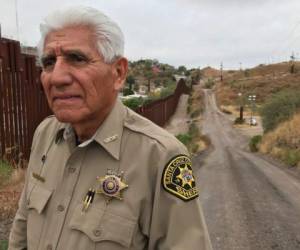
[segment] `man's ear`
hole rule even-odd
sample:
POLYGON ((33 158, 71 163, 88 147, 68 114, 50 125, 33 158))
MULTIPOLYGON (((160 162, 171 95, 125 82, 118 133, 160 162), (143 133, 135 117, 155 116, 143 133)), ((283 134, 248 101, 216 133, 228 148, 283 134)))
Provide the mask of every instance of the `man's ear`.
POLYGON ((119 91, 123 86, 126 79, 127 74, 128 70, 128 60, 124 57, 119 57, 113 64, 113 72, 115 77, 114 86, 115 90, 119 91))

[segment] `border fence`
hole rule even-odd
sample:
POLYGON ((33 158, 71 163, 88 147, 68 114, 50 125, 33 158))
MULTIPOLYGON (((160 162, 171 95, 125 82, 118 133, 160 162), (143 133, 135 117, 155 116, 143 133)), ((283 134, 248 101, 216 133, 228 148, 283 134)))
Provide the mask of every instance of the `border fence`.
POLYGON ((30 147, 34 131, 36 127, 41 121, 44 118, 51 113, 46 102, 46 99, 43 93, 39 77, 41 70, 36 64, 36 60, 34 56, 30 55, 21 54, 20 42, 0 37, 0 109, 1 113, 0 118, 0 158, 5 157, 9 161, 13 163, 18 163, 22 159, 29 159, 30 147))
POLYGON ((155 123, 160 126, 164 126, 166 123, 174 113, 176 109, 179 99, 182 94, 188 94, 190 90, 186 85, 184 80, 180 79, 177 84, 177 86, 173 94, 167 97, 153 102, 138 108, 138 109, 134 110, 141 115, 147 118, 155 123))
MULTIPOLYGON (((36 65, 36 60, 35 56, 21 53, 20 42, 0 37, 0 131, 0 158, 7 160, 14 166, 19 166, 23 167, 22 163, 27 161, 29 158, 31 144, 34 131, 40 122, 51 113, 42 89, 40 78, 41 68, 36 65)), ((174 94, 163 99, 155 101, 136 110, 136 112, 149 119, 160 126, 163 126, 174 113, 176 109, 180 95, 189 92, 189 88, 185 84, 185 82, 182 78, 178 83, 174 94)))

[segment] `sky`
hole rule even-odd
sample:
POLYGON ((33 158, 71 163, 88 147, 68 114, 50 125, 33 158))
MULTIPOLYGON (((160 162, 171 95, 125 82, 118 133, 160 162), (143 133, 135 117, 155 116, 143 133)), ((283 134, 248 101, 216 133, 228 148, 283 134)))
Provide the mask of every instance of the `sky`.
POLYGON ((290 0, 286 1, 278 0, 71 0, 52 0, 48 1, 40 0, 0 0, 0 18, 2 37, 13 38, 26 45, 35 46, 39 39, 39 24, 46 15, 55 9, 68 6, 81 5, 91 6, 100 10, 113 19, 119 24, 125 35, 125 55, 129 60, 150 59, 156 59, 163 63, 167 63, 177 67, 184 64, 187 68, 202 68, 208 66, 219 68, 222 61, 224 69, 250 68, 262 64, 274 63, 289 60, 292 53, 300 59, 300 0, 290 0))

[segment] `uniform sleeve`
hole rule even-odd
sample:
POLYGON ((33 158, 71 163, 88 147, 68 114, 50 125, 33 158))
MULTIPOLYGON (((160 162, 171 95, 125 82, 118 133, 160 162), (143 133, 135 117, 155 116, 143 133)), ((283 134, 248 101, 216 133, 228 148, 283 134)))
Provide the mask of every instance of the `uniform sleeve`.
POLYGON ((27 249, 27 219, 26 198, 26 187, 27 185, 25 181, 25 185, 22 192, 21 197, 19 201, 19 206, 16 214, 14 220, 12 228, 10 233, 8 250, 22 250, 27 249))
MULTIPOLYGON (((28 213, 27 211, 26 192, 28 180, 29 173, 29 169, 27 169, 27 173, 26 175, 24 187, 18 204, 18 209, 15 216, 12 228, 10 233, 8 250, 26 250, 27 248, 27 217, 28 213)), ((32 144, 31 149, 31 153, 34 149, 35 145, 39 132, 38 133, 39 128, 37 128, 34 135, 32 144)))
POLYGON ((183 154, 177 154, 172 156, 168 155, 164 160, 166 162, 162 169, 158 171, 154 197, 149 242, 149 250, 178 250, 187 249, 208 250, 212 249, 207 229, 200 204, 198 192, 189 157, 183 154), (167 160, 168 157, 172 159, 167 160))

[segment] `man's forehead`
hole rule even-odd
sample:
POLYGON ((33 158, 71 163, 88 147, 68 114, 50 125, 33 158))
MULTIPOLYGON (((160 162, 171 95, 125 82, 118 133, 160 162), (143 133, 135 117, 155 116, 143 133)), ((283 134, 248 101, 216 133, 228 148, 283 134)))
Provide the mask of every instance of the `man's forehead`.
POLYGON ((77 29, 73 27, 71 28, 64 28, 60 30, 51 31, 46 37, 45 41, 44 52, 46 53, 57 52, 55 53, 61 52, 67 50, 90 51, 96 49, 95 44, 92 39, 94 39, 94 37, 89 35, 90 30, 85 28, 81 27, 77 29))

